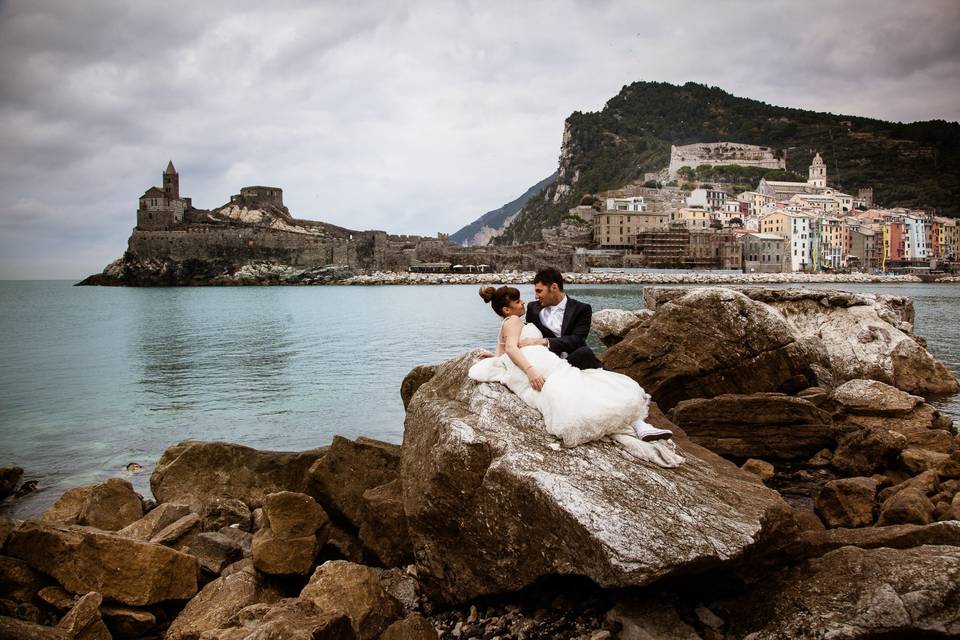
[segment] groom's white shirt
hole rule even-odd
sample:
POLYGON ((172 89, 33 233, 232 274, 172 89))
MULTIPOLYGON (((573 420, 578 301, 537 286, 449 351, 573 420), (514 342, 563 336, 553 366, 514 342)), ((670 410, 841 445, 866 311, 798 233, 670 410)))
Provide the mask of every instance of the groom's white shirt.
POLYGON ((563 318, 567 301, 567 297, 565 295, 557 305, 541 308, 539 315, 541 323, 558 337, 561 335, 562 325, 563 318))

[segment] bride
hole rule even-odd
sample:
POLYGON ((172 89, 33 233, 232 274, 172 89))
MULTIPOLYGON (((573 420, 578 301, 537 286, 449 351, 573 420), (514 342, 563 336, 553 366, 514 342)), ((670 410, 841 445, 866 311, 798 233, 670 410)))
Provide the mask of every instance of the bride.
POLYGON ((470 368, 469 376, 476 381, 503 383, 528 404, 541 412, 548 432, 561 439, 564 445, 570 447, 609 436, 634 457, 666 467, 676 467, 683 462, 672 443, 663 440, 646 441, 639 436, 658 438, 670 437, 670 431, 657 429, 644 422, 648 412, 650 398, 634 380, 624 375, 600 369, 577 369, 541 345, 519 347, 520 338, 543 338, 534 324, 524 324, 524 304, 516 287, 497 287, 481 287, 480 294, 504 320, 501 325, 496 353, 480 352, 481 360, 470 368))

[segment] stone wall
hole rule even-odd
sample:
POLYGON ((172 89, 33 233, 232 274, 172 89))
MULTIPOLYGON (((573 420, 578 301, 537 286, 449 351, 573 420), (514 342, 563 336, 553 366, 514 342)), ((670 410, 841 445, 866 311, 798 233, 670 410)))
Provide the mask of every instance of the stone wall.
POLYGON ((754 166, 772 169, 785 169, 785 157, 777 158, 775 153, 771 148, 755 145, 727 142, 697 143, 671 147, 671 158, 669 168, 669 179, 676 179, 678 170, 685 165, 693 169, 702 165, 718 166, 729 165, 754 166))
POLYGON ((220 260, 237 264, 256 261, 268 261, 303 267, 341 264, 364 268, 380 268, 384 257, 382 242, 378 245, 376 234, 356 234, 353 240, 316 236, 273 229, 234 226, 192 225, 188 227, 166 230, 154 230, 134 229, 128 243, 128 251, 141 257, 167 259, 179 262, 190 260, 215 261, 220 260))

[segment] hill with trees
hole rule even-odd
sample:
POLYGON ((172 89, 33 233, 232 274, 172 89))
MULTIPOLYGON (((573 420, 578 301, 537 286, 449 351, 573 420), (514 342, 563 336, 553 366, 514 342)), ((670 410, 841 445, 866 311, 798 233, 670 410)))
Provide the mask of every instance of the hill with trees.
MULTIPOLYGON (((586 194, 607 190, 643 180, 644 173, 658 171, 669 165, 670 145, 727 141, 768 146, 786 153, 786 171, 803 177, 814 154, 819 151, 828 166, 829 185, 855 195, 860 187, 873 187, 878 206, 920 208, 949 216, 960 216, 960 123, 937 120, 905 124, 855 116, 834 114, 782 107, 732 95, 719 88, 692 83, 679 86, 666 83, 638 82, 624 87, 600 112, 575 112, 566 119, 557 179, 529 202, 495 243, 510 243, 538 240, 542 229, 558 225, 563 215, 586 194)), ((713 179, 743 185, 755 176, 729 169, 715 172, 713 179)))

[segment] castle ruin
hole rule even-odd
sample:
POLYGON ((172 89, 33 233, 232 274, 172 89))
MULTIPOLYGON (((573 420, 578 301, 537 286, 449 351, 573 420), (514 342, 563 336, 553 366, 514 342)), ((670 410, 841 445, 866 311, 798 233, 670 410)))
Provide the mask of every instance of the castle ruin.
POLYGON ((668 171, 670 180, 676 180, 680 169, 685 166, 695 169, 699 166, 717 166, 734 165, 749 166, 772 169, 786 169, 785 154, 779 154, 769 147, 731 142, 717 142, 715 143, 696 143, 685 145, 672 145, 670 162, 668 171))

